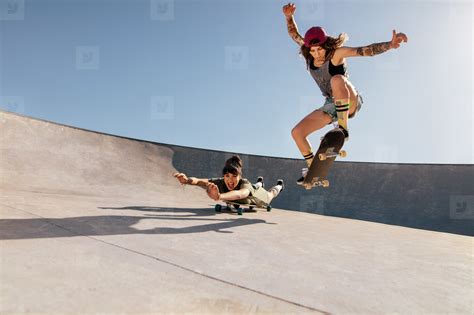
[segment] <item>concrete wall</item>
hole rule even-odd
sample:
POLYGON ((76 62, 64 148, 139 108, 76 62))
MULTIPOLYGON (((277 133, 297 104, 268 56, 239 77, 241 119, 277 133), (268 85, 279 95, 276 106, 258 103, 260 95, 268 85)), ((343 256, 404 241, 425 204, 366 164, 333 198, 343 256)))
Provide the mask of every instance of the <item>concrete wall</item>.
MULTIPOLYGON (((271 204, 279 208, 356 219, 409 227, 474 236, 474 165, 444 165, 335 162, 329 176, 330 188, 315 188, 309 191, 295 184, 305 163, 301 160, 245 155, 240 155, 244 163, 244 176, 254 182, 259 175, 264 176, 267 187, 273 185, 279 177, 286 181, 285 191, 271 204), (462 210, 463 202, 469 208, 462 210)), ((230 157, 231 153, 174 146, 168 146, 174 151, 173 164, 176 169, 196 177, 209 177, 220 176, 225 160, 230 157)))
MULTIPOLYGON (((225 160, 230 157, 231 153, 154 143, 99 133, 8 113, 0 111, 0 186, 9 189, 48 191, 57 193, 66 192, 102 194, 119 193, 146 196, 150 194, 175 194, 177 183, 170 175, 177 170, 192 176, 207 178, 220 176, 225 160)), ((474 236, 474 165, 449 165, 393 164, 336 162, 329 176, 331 185, 328 189, 317 188, 307 191, 295 184, 305 163, 301 160, 245 155, 241 155, 244 163, 244 176, 254 182, 259 175, 264 176, 267 188, 272 186, 279 177, 285 180, 286 188, 272 204, 274 207, 416 228, 474 236)), ((202 191, 190 188, 188 198, 204 199, 202 191)))

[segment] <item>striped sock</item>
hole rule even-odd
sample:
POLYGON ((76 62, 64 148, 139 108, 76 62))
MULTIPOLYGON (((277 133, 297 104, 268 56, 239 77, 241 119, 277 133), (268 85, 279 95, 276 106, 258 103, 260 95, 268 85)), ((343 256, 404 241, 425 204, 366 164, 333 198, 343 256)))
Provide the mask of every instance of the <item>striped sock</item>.
POLYGON ((335 102, 336 110, 338 121, 339 126, 343 127, 344 129, 348 130, 347 126, 348 124, 348 117, 350 105, 350 100, 348 99, 342 99, 340 100, 336 100, 335 102))
POLYGON ((303 154, 303 156, 305 160, 307 163, 308 167, 310 167, 312 162, 314 158, 314 156, 313 152, 310 152, 306 154, 303 154))

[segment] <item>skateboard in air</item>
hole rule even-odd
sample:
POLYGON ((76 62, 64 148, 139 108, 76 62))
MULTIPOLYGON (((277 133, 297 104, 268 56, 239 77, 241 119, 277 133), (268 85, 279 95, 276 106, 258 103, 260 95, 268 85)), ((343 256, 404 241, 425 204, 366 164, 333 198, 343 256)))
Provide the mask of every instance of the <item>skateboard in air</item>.
POLYGON ((304 179, 303 186, 308 190, 314 187, 321 186, 325 188, 330 186, 327 178, 329 171, 337 156, 345 157, 348 154, 343 150, 340 149, 344 146, 345 136, 342 130, 338 128, 336 128, 325 134, 321 141, 320 145, 312 163, 304 179))
MULTIPOLYGON (((265 207, 260 207, 253 203, 242 203, 231 201, 225 201, 227 210, 232 210, 232 206, 233 207, 237 210, 237 215, 242 215, 245 210, 249 210, 251 211, 255 209, 266 209, 268 213, 269 212, 271 211, 272 207, 273 206, 268 205, 265 207)), ((224 207, 220 204, 216 204, 215 207, 215 211, 217 212, 221 212, 223 208, 224 207)))

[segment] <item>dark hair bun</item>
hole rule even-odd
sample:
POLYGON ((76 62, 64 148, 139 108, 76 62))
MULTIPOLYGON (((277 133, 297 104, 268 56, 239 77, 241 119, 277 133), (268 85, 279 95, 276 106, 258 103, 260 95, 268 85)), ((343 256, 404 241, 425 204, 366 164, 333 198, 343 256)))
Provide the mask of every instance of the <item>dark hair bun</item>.
POLYGON ((223 175, 230 173, 236 175, 240 175, 241 177, 243 163, 241 159, 238 155, 234 155, 226 161, 226 163, 223 169, 223 175))
POLYGON ((238 155, 234 155, 226 161, 226 165, 233 165, 237 167, 242 168, 243 164, 242 160, 238 155))

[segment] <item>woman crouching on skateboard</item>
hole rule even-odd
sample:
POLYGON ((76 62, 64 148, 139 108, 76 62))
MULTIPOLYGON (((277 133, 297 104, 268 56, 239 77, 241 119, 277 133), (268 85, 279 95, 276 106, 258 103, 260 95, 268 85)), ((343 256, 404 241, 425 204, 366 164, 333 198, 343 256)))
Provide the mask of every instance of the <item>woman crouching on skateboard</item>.
MULTIPOLYGON (((303 118, 292 130, 292 136, 309 167, 314 157, 311 145, 307 139, 307 136, 329 124, 337 121, 338 127, 344 132, 346 141, 349 137, 348 126, 348 118, 353 118, 362 106, 362 98, 349 80, 347 71, 346 58, 361 56, 374 56, 399 47, 402 42, 407 42, 407 36, 402 33, 397 33, 393 30, 392 38, 390 42, 376 43, 362 47, 343 47, 344 42, 349 38, 344 32, 337 37, 328 36, 322 27, 311 27, 305 34, 304 39, 299 33, 293 15, 296 9, 295 4, 289 3, 283 7, 283 12, 286 18, 289 36, 299 45, 301 55, 305 58, 308 70, 320 89, 326 100, 323 106, 303 118)), ((296 183, 302 185, 308 168, 303 168, 303 176, 296 183)))
POLYGON ((227 201, 238 202, 244 204, 254 204, 259 207, 267 207, 273 199, 283 190, 284 186, 283 180, 279 179, 276 185, 271 188, 268 191, 264 189, 263 177, 259 177, 256 183, 252 185, 249 180, 242 178, 242 159, 238 156, 233 156, 227 160, 223 170, 223 178, 204 179, 189 177, 182 173, 173 174, 181 184, 196 185, 205 188, 209 197, 216 201, 227 201))

